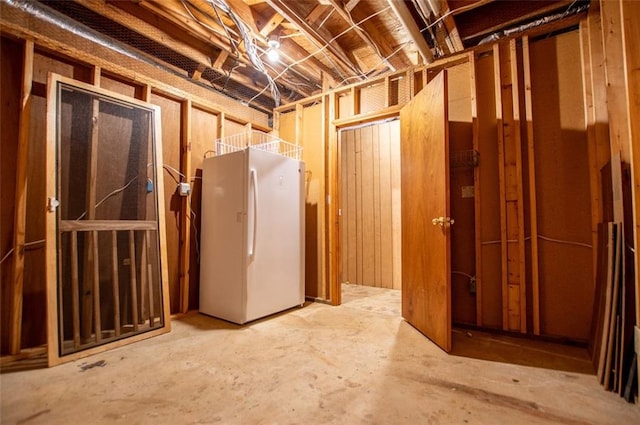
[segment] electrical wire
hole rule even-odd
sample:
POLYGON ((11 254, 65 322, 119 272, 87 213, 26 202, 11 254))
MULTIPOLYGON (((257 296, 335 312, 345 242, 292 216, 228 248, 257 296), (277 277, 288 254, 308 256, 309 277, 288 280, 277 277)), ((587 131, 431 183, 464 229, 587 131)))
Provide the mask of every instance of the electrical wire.
MULTIPOLYGON (((45 238, 40 240, 24 243, 23 247, 26 249, 35 245, 37 245, 45 243, 46 242, 45 238)), ((11 248, 2 258, 0 261, 0 265, 1 264, 15 251, 15 248, 11 248)))
MULTIPOLYGON (((274 80, 267 72, 261 58, 260 58, 252 32, 242 20, 228 5, 224 0, 207 0, 207 1, 215 11, 216 8, 224 12, 229 16, 236 26, 240 33, 241 37, 244 42, 247 56, 255 68, 266 76, 268 84, 265 88, 269 88, 276 107, 279 107, 281 98, 279 90, 274 80)), ((223 25, 225 24, 221 21, 223 25)), ((254 100, 255 98, 250 99, 254 100)))
POLYGON ((475 277, 461 271, 452 270, 451 273, 454 274, 458 274, 466 277, 470 280, 471 280, 475 277))
MULTIPOLYGON (((94 208, 98 207, 108 199, 112 196, 113 196, 123 191, 129 186, 138 178, 137 174, 122 187, 114 190, 110 193, 104 197, 97 203, 96 204, 94 208)), ((80 220, 86 215, 88 211, 86 209, 77 219, 76 217, 76 221, 80 220)))
MULTIPOLYGON (((557 239, 551 238, 541 235, 537 235, 538 238, 549 242, 552 242, 577 246, 580 246, 588 248, 594 248, 591 244, 572 241, 557 239)), ((490 241, 485 241, 481 242, 481 245, 500 244, 502 240, 494 240, 490 241)), ((511 240, 507 240, 506 243, 516 243, 520 241, 516 239, 511 240)), ((525 238, 525 241, 531 239, 531 236, 525 238)))
MULTIPOLYGON (((319 48, 315 52, 311 53, 305 57, 298 60, 290 64, 286 68, 273 78, 274 81, 279 79, 283 75, 291 68, 300 64, 304 62, 319 53, 324 52, 325 48, 326 50, 330 44, 353 28, 353 26, 350 26, 327 42, 325 45, 319 48)), ((387 11, 391 6, 387 6, 387 7, 376 12, 363 19, 356 23, 357 26, 373 18, 374 17, 387 11)), ((267 87, 265 88, 248 101, 250 103, 258 97, 263 94, 267 87)), ((366 78, 366 75, 362 74, 362 78, 366 78)))
MULTIPOLYGON (((175 168, 169 165, 165 164, 163 164, 163 168, 167 171, 172 171, 178 174, 181 178, 181 180, 186 180, 186 179, 185 175, 175 168)), ((178 181, 176 177, 170 172, 169 173, 175 181, 179 184, 182 182, 180 181, 178 181)))

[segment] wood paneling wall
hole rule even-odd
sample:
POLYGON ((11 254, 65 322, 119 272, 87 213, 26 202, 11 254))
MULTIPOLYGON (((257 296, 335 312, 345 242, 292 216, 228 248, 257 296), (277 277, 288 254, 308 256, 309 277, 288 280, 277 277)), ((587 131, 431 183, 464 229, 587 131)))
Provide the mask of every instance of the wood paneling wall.
POLYGON ((400 289, 401 285, 399 269, 401 258, 399 242, 400 234, 400 203, 396 201, 400 190, 399 174, 400 170, 399 155, 399 126, 397 120, 354 129, 345 129, 340 132, 342 202, 341 229, 342 242, 341 249, 342 265, 341 282, 387 288, 400 289))

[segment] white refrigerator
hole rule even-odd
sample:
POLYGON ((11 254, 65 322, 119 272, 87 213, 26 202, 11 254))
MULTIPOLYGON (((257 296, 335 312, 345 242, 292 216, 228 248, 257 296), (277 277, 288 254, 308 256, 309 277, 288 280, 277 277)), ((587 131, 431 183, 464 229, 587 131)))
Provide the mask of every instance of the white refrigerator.
POLYGON ((239 151, 205 159, 203 163, 202 188, 200 273, 200 291, 199 312, 239 324, 267 316, 304 303, 304 162, 254 147, 249 147, 239 151))

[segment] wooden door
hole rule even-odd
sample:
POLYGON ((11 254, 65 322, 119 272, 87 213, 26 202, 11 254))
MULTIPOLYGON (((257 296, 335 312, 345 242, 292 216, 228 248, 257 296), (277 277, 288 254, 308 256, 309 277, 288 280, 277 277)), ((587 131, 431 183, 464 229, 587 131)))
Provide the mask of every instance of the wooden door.
POLYGON ((450 227, 453 222, 449 217, 449 173, 447 95, 447 71, 442 71, 402 109, 400 114, 401 130, 402 280, 402 315, 412 325, 447 352, 451 351, 451 293, 450 270, 450 227))

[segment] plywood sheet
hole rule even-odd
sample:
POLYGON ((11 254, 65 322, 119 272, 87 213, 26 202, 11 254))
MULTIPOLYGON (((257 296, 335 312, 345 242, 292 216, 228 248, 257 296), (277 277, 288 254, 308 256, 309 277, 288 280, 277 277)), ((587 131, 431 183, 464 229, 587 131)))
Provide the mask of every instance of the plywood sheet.
POLYGON ((499 217, 500 205, 497 138, 497 127, 493 62, 493 57, 490 52, 476 59, 477 110, 478 116, 478 147, 480 156, 479 177, 481 192, 480 204, 482 224, 479 230, 482 250, 481 254, 482 262, 482 322, 485 327, 502 328, 502 303, 501 272, 502 268, 500 240, 500 221, 499 217))
MULTIPOLYGON (((21 98, 20 92, 22 77, 21 66, 12 66, 11 58, 22 58, 22 49, 21 45, 9 39, 2 37, 0 44, 0 89, 3 97, 2 114, 2 120, 0 120, 0 132, 2 136, 2 142, 0 146, 0 160, 2 164, 0 168, 0 196, 2 200, 0 207, 0 255, 3 259, 13 248, 14 217, 16 180, 16 172, 18 148, 18 135, 21 98)), ((12 296, 8 282, 13 282, 12 271, 11 273, 13 256, 9 255, 0 266, 0 275, 2 283, 1 342, 0 347, 3 354, 8 353, 9 347, 9 330, 11 322, 10 300, 12 296)))
POLYGON ((205 155, 210 155, 213 148, 214 140, 218 138, 218 126, 219 116, 210 112, 196 108, 192 108, 191 115, 191 167, 193 175, 188 177, 192 184, 190 203, 191 215, 190 221, 191 225, 190 270, 190 282, 189 305, 190 309, 197 308, 199 297, 199 275, 200 269, 198 262, 202 260, 199 255, 201 220, 202 176, 202 165, 205 155))
POLYGON ((536 191, 539 240, 540 306, 541 334, 556 335, 587 341, 589 334, 593 301, 593 264, 591 225, 591 204, 588 147, 585 127, 580 54, 579 33, 575 31, 530 43, 533 120, 538 124, 534 127, 536 170, 536 191))
MULTIPOLYGON (((166 226, 166 240, 168 259, 170 308, 172 314, 180 311, 179 263, 179 216, 181 208, 181 200, 176 190, 180 177, 177 172, 164 168, 164 183, 166 226)), ((158 94, 152 93, 150 103, 160 106, 161 110, 161 120, 163 144, 163 156, 162 160, 164 165, 180 171, 181 109, 181 103, 158 94)))

